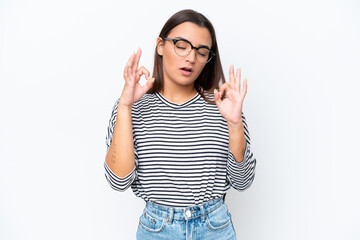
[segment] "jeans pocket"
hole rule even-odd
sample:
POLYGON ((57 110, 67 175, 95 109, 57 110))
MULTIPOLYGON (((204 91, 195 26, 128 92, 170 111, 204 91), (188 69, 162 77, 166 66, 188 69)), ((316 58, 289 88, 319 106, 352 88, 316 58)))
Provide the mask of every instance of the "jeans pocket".
POLYGON ((146 210, 144 210, 143 214, 140 216, 139 223, 145 230, 152 232, 159 232, 163 230, 165 226, 165 219, 162 217, 160 217, 152 213, 148 213, 150 212, 146 210))
POLYGON ((228 210, 227 206, 225 204, 221 204, 223 205, 221 206, 212 212, 207 215, 206 222, 207 227, 211 230, 214 231, 218 230, 223 229, 231 225, 231 215, 228 210))

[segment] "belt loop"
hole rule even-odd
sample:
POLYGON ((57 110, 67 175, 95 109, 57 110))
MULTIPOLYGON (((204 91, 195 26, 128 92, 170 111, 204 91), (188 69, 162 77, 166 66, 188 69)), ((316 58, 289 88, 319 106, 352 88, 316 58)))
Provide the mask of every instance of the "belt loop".
POLYGON ((171 224, 172 224, 173 219, 174 215, 174 209, 172 208, 170 208, 169 211, 168 223, 171 224))
POLYGON ((206 218, 206 216, 205 209, 203 205, 198 206, 200 207, 201 212, 201 216, 202 222, 204 222, 206 218))

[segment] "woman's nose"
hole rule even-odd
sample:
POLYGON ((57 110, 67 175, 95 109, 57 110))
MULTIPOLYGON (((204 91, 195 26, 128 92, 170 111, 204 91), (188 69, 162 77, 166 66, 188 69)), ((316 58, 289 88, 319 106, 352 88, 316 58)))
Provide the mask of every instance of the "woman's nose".
POLYGON ((196 58, 196 49, 192 49, 188 55, 187 56, 187 60, 191 63, 195 62, 196 58))

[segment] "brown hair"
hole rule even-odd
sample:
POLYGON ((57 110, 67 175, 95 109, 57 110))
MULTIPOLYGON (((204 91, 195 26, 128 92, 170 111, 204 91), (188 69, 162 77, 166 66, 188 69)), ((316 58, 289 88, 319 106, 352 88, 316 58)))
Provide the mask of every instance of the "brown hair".
MULTIPOLYGON (((211 49, 216 55, 207 63, 198 77, 194 82, 194 86, 197 91, 206 101, 211 102, 204 94, 206 92, 210 92, 214 89, 219 87, 219 82, 224 83, 225 81, 224 75, 221 64, 216 38, 215 31, 210 21, 203 15, 195 11, 189 9, 185 9, 178 12, 171 16, 165 24, 160 32, 159 37, 166 38, 172 29, 182 23, 187 22, 191 22, 201 27, 205 27, 209 30, 212 40, 211 49)), ((154 61, 153 76, 155 79, 153 86, 147 93, 154 93, 163 90, 163 61, 162 57, 157 53, 157 49, 155 47, 154 61)))

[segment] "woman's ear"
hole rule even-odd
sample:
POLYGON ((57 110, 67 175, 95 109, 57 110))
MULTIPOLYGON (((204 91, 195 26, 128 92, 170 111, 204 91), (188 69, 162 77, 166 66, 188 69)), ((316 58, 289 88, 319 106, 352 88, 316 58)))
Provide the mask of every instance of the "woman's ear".
POLYGON ((163 56, 163 52, 164 42, 162 38, 160 37, 158 37, 156 41, 157 51, 157 53, 161 56, 163 56))

